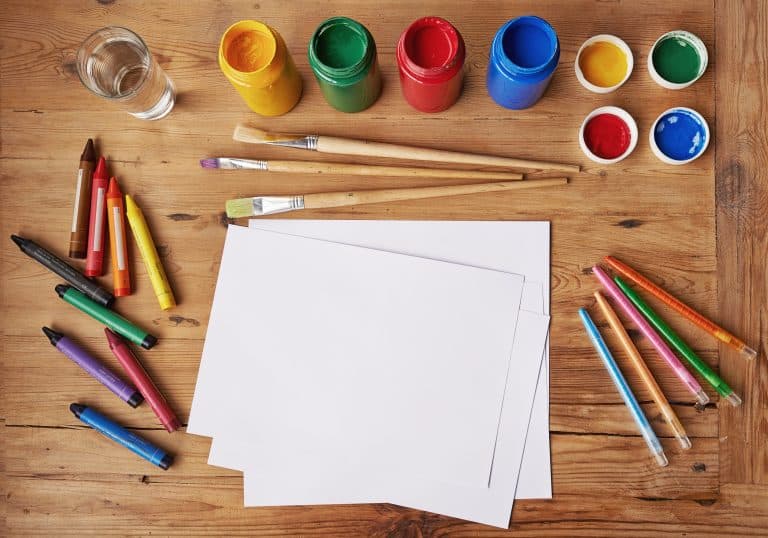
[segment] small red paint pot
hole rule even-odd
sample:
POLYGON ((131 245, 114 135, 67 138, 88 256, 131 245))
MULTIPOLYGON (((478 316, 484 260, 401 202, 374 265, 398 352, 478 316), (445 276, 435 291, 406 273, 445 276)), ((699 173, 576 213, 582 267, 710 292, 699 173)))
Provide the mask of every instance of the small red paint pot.
POLYGON ((413 22, 402 34, 397 44, 396 57, 399 69, 402 93, 408 103, 417 110, 425 112, 439 112, 447 109, 455 103, 461 92, 464 72, 465 46, 462 37, 456 28, 446 20, 438 17, 424 17, 413 22))
POLYGON ((613 106, 606 106, 595 109, 584 119, 579 132, 579 144, 585 155, 593 161, 602 164, 611 164, 619 162, 631 154, 637 145, 638 139, 638 129, 635 121, 630 114, 623 109, 613 106))

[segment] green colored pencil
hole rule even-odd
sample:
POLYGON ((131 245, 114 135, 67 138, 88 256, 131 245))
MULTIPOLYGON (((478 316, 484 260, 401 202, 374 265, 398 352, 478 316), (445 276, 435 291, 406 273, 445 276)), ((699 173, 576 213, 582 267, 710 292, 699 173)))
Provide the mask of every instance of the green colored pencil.
POLYGON ((642 300, 638 293, 631 288, 619 277, 615 275, 614 280, 622 291, 653 327, 718 393, 722 397, 734 406, 741 405, 741 399, 725 381, 720 378, 691 348, 649 305, 642 300))

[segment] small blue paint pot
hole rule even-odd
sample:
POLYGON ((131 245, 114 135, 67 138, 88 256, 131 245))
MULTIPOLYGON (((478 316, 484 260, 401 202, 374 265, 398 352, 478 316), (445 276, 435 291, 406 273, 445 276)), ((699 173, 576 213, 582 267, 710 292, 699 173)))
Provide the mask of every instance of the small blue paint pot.
POLYGON ((556 33, 550 24, 541 18, 533 16, 522 16, 509 21, 498 30, 492 42, 486 81, 489 94, 496 103, 508 109, 524 109, 532 106, 539 100, 547 88, 558 63, 560 55, 560 46, 556 33))
POLYGON ((692 108, 676 107, 665 111, 657 118, 652 127, 649 136, 651 149, 658 159, 668 164, 679 165, 688 163, 696 159, 704 153, 710 142, 710 133, 708 125, 703 116, 692 108))

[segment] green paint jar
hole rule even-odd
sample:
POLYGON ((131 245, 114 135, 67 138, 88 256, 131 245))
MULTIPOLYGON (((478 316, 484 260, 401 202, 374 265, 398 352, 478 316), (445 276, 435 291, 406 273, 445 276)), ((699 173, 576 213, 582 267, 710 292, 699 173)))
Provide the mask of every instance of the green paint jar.
POLYGON ((309 62, 323 94, 328 103, 335 108, 344 112, 357 112, 367 109, 378 99, 381 91, 381 76, 378 64, 375 41, 369 31, 361 23, 345 17, 334 17, 322 22, 310 39, 308 51, 309 62))

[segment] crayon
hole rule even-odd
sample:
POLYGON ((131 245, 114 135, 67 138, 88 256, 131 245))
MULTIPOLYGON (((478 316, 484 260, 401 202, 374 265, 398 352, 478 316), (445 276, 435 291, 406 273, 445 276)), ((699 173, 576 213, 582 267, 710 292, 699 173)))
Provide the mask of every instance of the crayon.
POLYGON ((142 211, 136 204, 132 197, 126 194, 125 199, 126 215, 135 240, 147 270, 154 291, 162 310, 168 310, 176 305, 174 296, 142 211))
POLYGON ((121 191, 116 180, 113 176, 109 182, 108 190, 106 195, 110 240, 110 249, 112 264, 114 295, 118 297, 131 295, 130 276, 128 265, 128 256, 124 215, 124 206, 121 191))
POLYGON ((105 327, 105 332, 110 349, 121 364, 127 375, 137 387, 146 400, 157 417, 169 433, 179 429, 181 423, 171 409, 167 402, 127 344, 118 336, 105 327))
POLYGON ((111 307, 114 302, 115 298, 112 294, 102 288, 95 282, 87 278, 76 269, 33 241, 16 235, 11 235, 11 238, 23 252, 62 278, 93 301, 104 307, 111 307))
POLYGON ((86 261, 85 275, 89 277, 100 276, 104 275, 103 266, 103 260, 107 234, 106 229, 107 216, 106 195, 109 180, 105 158, 101 157, 93 175, 90 206, 90 220, 86 261))
POLYGON ((150 462, 166 471, 174 461, 172 456, 153 444, 112 421, 94 410, 82 404, 72 403, 69 408, 77 418, 106 437, 120 444, 150 462))
POLYGON ((140 392, 130 385, 122 380, 107 367, 63 334, 46 327, 41 328, 53 346, 124 401, 134 408, 138 406, 144 399, 140 392))
POLYGON ((88 139, 80 159, 73 208, 73 215, 69 246, 69 258, 86 258, 90 206, 89 199, 93 171, 96 164, 96 159, 93 140, 88 139))
POLYGON ((152 348, 157 342, 157 338, 141 329, 120 315, 96 303, 77 290, 69 286, 60 284, 55 287, 57 294, 66 302, 77 308, 108 327, 130 341, 146 349, 152 348))

